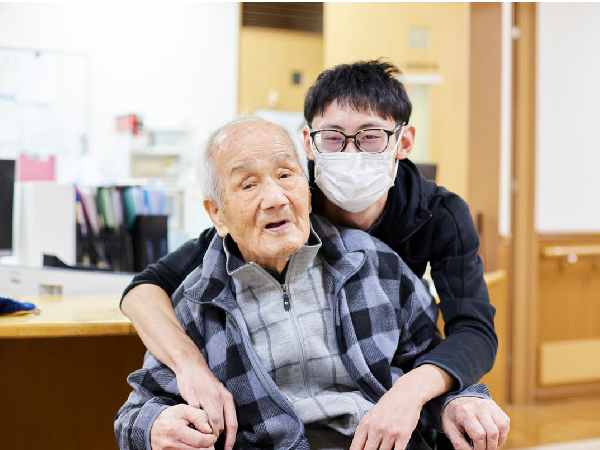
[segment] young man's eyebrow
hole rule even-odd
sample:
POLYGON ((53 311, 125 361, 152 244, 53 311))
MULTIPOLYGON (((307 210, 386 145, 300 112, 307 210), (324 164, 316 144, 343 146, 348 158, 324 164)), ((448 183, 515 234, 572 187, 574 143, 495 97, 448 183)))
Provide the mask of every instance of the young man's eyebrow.
MULTIPOLYGON (((371 122, 368 122, 361 124, 357 127, 356 131, 360 130, 372 128, 387 128, 386 126, 380 123, 371 122)), ((343 127, 335 123, 323 123, 319 129, 330 129, 335 130, 344 131, 343 127)))

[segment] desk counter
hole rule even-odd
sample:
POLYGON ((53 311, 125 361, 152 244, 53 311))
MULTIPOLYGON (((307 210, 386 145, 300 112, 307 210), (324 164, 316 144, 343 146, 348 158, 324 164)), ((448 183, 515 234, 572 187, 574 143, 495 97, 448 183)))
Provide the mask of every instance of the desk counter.
POLYGON ((25 295, 15 296, 16 300, 34 303, 40 310, 40 314, 29 313, 16 315, 0 316, 0 338, 32 338, 55 337, 100 336, 136 335, 136 331, 127 317, 123 315, 119 308, 120 294, 99 294, 97 295, 71 295, 67 296, 55 295, 25 295))
MULTIPOLYGON (((96 295, 25 295, 15 296, 16 300, 34 303, 40 310, 39 314, 30 313, 6 316, 0 316, 0 338, 32 338, 57 337, 135 335, 136 331, 129 319, 123 315, 119 308, 120 294, 98 294, 96 295)), ((486 273, 485 278, 491 291, 499 284, 505 283, 506 275, 504 271, 486 273)))
POLYGON ((131 389, 126 382, 127 375, 141 366, 145 349, 129 320, 119 310, 120 293, 95 295, 18 295, 15 299, 34 303, 41 310, 38 315, 30 313, 20 315, 0 316, 0 385, 4 387, 0 404, 0 449, 28 450, 33 448, 71 450, 104 450, 117 448, 113 430, 113 419, 118 409, 125 401, 131 389), (36 416, 43 419, 36 421, 34 433, 31 427, 32 404, 36 416))

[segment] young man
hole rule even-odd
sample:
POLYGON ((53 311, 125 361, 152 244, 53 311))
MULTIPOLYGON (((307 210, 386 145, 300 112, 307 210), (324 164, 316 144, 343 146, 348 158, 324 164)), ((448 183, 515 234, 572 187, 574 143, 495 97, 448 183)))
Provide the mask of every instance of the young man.
MULTIPOLYGON (((425 393, 432 399, 449 389, 458 390, 477 382, 493 365, 497 348, 493 319, 495 311, 490 302, 483 276, 482 263, 478 255, 479 240, 466 204, 460 197, 420 177, 416 168, 408 159, 415 137, 415 129, 409 123, 411 104, 399 78, 400 71, 392 65, 378 60, 334 67, 322 73, 307 93, 304 114, 308 125, 304 132, 304 146, 312 165, 313 212, 323 215, 335 224, 361 229, 382 240, 398 253, 417 276, 422 277, 427 263, 431 262, 432 276, 441 301, 439 306, 445 321, 446 339, 428 354, 427 364, 413 369, 404 386, 403 402, 390 409, 390 413, 375 420, 398 422, 406 429, 412 430, 417 422, 423 403, 414 395, 425 393), (436 381, 444 378, 447 388, 442 391, 436 381)), ((175 371, 182 396, 190 405, 204 408, 216 433, 227 427, 227 446, 233 445, 236 425, 235 409, 231 396, 212 374, 196 347, 178 325, 169 297, 188 274, 200 264, 215 229, 206 231, 137 276, 124 293, 122 309, 133 322, 144 342, 155 356, 175 371)), ((493 450, 506 439, 508 423, 498 406, 480 399, 458 399, 464 402, 459 410, 444 415, 444 429, 456 449, 468 448, 462 434, 466 431, 474 441, 476 450, 493 450)), ((362 448, 364 442, 355 444, 352 450, 362 448)), ((355 440, 364 436, 359 428, 355 440)))
MULTIPOLYGON (((385 417, 403 402, 405 381, 414 376, 413 367, 427 365, 427 353, 442 340, 436 326, 438 308, 426 288, 391 248, 361 230, 335 227, 323 217, 309 214, 311 209, 306 154, 281 127, 258 118, 236 120, 213 134, 203 154, 202 164, 204 205, 218 233, 212 240, 201 265, 194 270, 172 296, 178 320, 204 356, 212 372, 234 397, 240 426, 235 440, 238 448, 271 449, 345 449, 356 446, 354 435, 364 433, 365 447, 428 450, 435 448, 435 436, 444 403, 452 410, 458 396, 490 397, 484 385, 471 386, 458 394, 426 403, 414 431, 406 432, 397 420, 386 422, 385 417)), ((127 379, 134 389, 115 419, 115 430, 121 450, 211 448, 216 442, 205 412, 185 404, 178 392, 174 373, 147 352, 143 367, 127 379)))

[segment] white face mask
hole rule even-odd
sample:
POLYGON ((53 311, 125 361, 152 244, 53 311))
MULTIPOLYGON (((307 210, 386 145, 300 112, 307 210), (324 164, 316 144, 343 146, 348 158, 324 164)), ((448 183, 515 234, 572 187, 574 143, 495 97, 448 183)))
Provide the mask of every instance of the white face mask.
POLYGON ((345 210, 353 213, 362 211, 374 203, 380 198, 393 186, 399 164, 394 165, 395 158, 398 145, 401 140, 400 136, 393 151, 378 153, 347 153, 343 152, 329 153, 320 153, 313 148, 313 154, 315 158, 315 182, 324 194, 332 203, 345 210), (394 170, 393 176, 389 175, 394 170))

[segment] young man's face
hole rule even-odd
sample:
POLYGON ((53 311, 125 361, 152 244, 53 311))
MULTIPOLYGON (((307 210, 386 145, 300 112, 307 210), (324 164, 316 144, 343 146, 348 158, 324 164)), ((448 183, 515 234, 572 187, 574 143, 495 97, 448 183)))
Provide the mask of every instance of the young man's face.
MULTIPOLYGON (((327 106, 322 115, 318 115, 313 118, 311 130, 322 130, 324 129, 341 131, 347 135, 352 135, 361 130, 372 128, 382 128, 388 130, 393 130, 397 125, 393 119, 386 119, 367 111, 357 111, 348 105, 340 106, 336 100, 327 106)), ((409 155, 414 137, 414 127, 405 125, 401 138, 398 134, 391 135, 385 152, 392 152, 396 147, 398 137, 402 140, 397 148, 396 159, 404 159, 409 155)), ((315 157, 312 151, 318 151, 311 146, 310 137, 308 130, 304 129, 304 145, 308 158, 314 161, 315 157)), ((344 153, 356 153, 360 151, 356 146, 354 140, 348 140, 344 153)), ((389 176, 393 176, 392 172, 389 176)))

